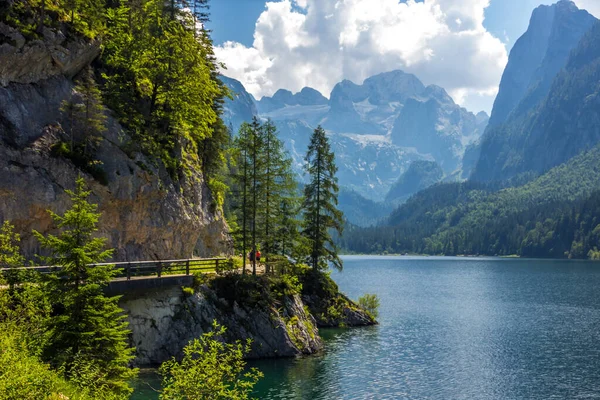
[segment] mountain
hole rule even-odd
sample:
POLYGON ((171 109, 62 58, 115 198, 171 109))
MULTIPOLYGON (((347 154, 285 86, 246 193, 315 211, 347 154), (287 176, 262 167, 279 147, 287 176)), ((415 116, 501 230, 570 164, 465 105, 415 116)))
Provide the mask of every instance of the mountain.
POLYGON ((398 203, 406 200, 412 195, 441 181, 444 175, 443 171, 437 162, 429 161, 414 161, 410 166, 408 170, 402 174, 398 181, 391 188, 386 197, 386 201, 398 203))
POLYGON ((438 162, 447 176, 453 176, 461 167, 461 162, 465 149, 481 136, 489 118, 484 112, 474 115, 456 104, 443 88, 434 85, 426 86, 414 75, 397 70, 376 75, 367 79, 360 85, 347 80, 338 83, 331 92, 329 100, 316 90, 304 87, 298 94, 280 88, 272 97, 264 97, 256 103, 234 79, 227 83, 238 96, 226 104, 225 121, 231 120, 235 130, 243 116, 248 120, 254 115, 273 120, 278 128, 280 136, 294 159, 294 166, 299 175, 303 174, 303 159, 310 134, 320 124, 326 129, 336 155, 341 186, 355 191, 365 198, 380 201, 413 161, 425 160, 438 162))
POLYGON ((251 121, 254 116, 258 114, 258 110, 252 95, 248 93, 242 84, 237 80, 221 75, 219 78, 230 90, 232 98, 226 99, 224 106, 223 119, 228 125, 230 124, 234 132, 237 132, 242 123, 251 121))
POLYGON ((518 40, 510 54, 509 62, 503 76, 488 127, 478 149, 470 149, 471 156, 479 151, 479 157, 472 174, 472 179, 482 181, 505 180, 527 173, 539 174, 569 159, 582 150, 593 146, 597 141, 592 122, 595 114, 592 104, 598 81, 592 69, 597 69, 592 60, 600 56, 595 48, 586 43, 593 42, 598 34, 591 32, 585 37, 597 20, 586 11, 578 9, 571 1, 562 0, 551 6, 541 6, 534 11, 528 31, 518 40), (587 113, 583 121, 574 113, 565 113, 566 109, 583 111, 586 103, 592 114, 587 113), (575 62, 574 57, 585 57, 588 62, 584 64, 575 62), (581 129, 580 123, 587 121, 586 129, 581 129))
POLYGON ((421 96, 427 89, 416 76, 397 70, 376 75, 365 80, 361 86, 350 81, 345 80, 335 86, 331 94, 329 104, 331 108, 322 123, 323 127, 334 132, 365 134, 384 134, 390 131, 394 120, 403 105, 408 99, 421 96))
POLYGON ((392 143, 402 147, 412 147, 422 154, 430 154, 449 174, 458 168, 467 145, 475 141, 483 131, 487 122, 487 115, 481 113, 477 116, 456 105, 452 99, 443 88, 436 86, 428 86, 418 98, 412 97, 407 100, 402 111, 396 120, 391 135, 392 143))
POLYGON ((288 90, 280 89, 271 97, 266 96, 256 103, 261 114, 267 113, 289 106, 315 106, 328 104, 328 99, 326 98, 319 92, 313 88, 305 87, 298 93, 294 94, 288 90))
POLYGON ((344 188, 341 188, 338 196, 339 208, 344 213, 344 217, 352 224, 362 227, 372 226, 384 220, 393 210, 393 204, 386 202, 377 202, 363 197, 355 191, 344 188))
POLYGON ((534 180, 524 185, 499 190, 490 185, 469 181, 462 183, 440 184, 419 192, 394 211, 384 225, 365 229, 351 228, 340 241, 345 250, 356 252, 375 252, 443 254, 521 255, 534 257, 585 258, 600 242, 600 145, 550 170, 534 180))

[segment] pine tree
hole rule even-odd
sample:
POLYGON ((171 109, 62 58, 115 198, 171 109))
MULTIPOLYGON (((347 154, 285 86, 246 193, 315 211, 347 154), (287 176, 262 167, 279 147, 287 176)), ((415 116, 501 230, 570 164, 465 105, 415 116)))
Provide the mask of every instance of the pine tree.
POLYGON ((127 345, 127 337, 129 333, 123 312, 117 305, 118 297, 106 297, 102 291, 117 272, 111 265, 93 265, 108 260, 113 250, 105 250, 106 238, 96 237, 97 225, 100 215, 95 204, 90 204, 87 200, 91 192, 87 191, 83 178, 78 178, 75 191, 67 191, 74 205, 62 216, 50 212, 54 221, 62 231, 58 236, 52 235, 45 236, 36 231, 34 233, 43 248, 51 254, 43 259, 47 264, 62 267, 58 271, 48 276, 44 283, 46 292, 50 294, 55 313, 49 321, 50 334, 48 343, 44 351, 44 357, 54 365, 64 371, 66 378, 76 380, 82 371, 94 374, 94 379, 100 386, 107 387, 113 392, 124 395, 130 393, 129 381, 137 372, 127 367, 134 351, 127 345))
POLYGON ((24 257, 21 255, 19 246, 20 240, 20 235, 14 232, 14 226, 9 221, 5 221, 0 229, 0 268, 5 269, 9 269, 3 274, 9 286, 9 290, 11 293, 14 291, 15 285, 19 283, 19 273, 13 268, 23 267, 25 263, 24 257))
POLYGON ((88 67, 85 71, 75 87, 75 91, 69 100, 62 101, 61 110, 65 115, 68 121, 69 128, 70 150, 72 154, 76 147, 80 147, 84 158, 88 158, 102 138, 101 134, 106 130, 106 120, 105 109, 102 103, 101 93, 95 81, 91 67, 88 67))
POLYGON ((252 126, 245 122, 240 128, 237 138, 234 142, 234 146, 236 154, 236 162, 237 171, 233 175, 234 189, 236 193, 232 207, 238 229, 234 230, 233 233, 237 243, 241 243, 241 250, 243 261, 243 269, 242 273, 246 274, 246 252, 248 243, 251 233, 249 228, 250 212, 249 204, 250 182, 250 159, 249 161, 252 131, 252 126))
MULTIPOLYGON (((264 170, 261 175, 263 203, 261 208, 262 214, 261 223, 264 229, 263 250, 267 273, 270 273, 269 255, 276 253, 277 241, 286 241, 278 235, 287 235, 288 240, 292 231, 296 227, 291 214, 297 211, 293 207, 297 186, 292 169, 292 160, 285 152, 283 144, 277 135, 276 127, 271 121, 267 121, 262 128, 264 149, 260 153, 263 159, 264 170)), ((292 242, 286 243, 291 246, 292 242)))
POLYGON ((250 190, 249 203, 251 227, 251 238, 252 264, 252 272, 255 276, 257 272, 257 264, 256 253, 258 250, 258 244, 260 239, 261 229, 259 228, 258 211, 262 198, 260 191, 263 190, 263 177, 262 173, 264 165, 261 151, 264 145, 263 127, 255 116, 251 124, 250 135, 250 146, 249 157, 250 177, 249 184, 250 190))
POLYGON ((336 176, 337 168, 335 164, 335 158, 324 130, 319 126, 312 134, 307 154, 305 158, 306 164, 306 170, 309 175, 309 182, 305 185, 303 204, 303 236, 307 238, 310 245, 310 262, 314 270, 327 268, 329 261, 338 269, 342 270, 342 262, 338 256, 338 250, 329 231, 333 229, 341 235, 343 228, 343 213, 337 209, 337 198, 339 190, 336 176))

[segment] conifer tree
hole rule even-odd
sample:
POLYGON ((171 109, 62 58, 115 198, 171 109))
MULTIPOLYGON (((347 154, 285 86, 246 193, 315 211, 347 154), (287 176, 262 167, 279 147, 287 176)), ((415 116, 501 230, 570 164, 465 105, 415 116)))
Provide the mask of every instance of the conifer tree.
POLYGON ((125 395, 130 393, 129 380, 134 376, 136 371, 128 368, 133 349, 128 347, 127 338, 129 332, 123 311, 117 305, 118 297, 106 297, 102 290, 118 272, 110 265, 94 265, 108 259, 113 251, 105 249, 106 239, 95 235, 100 215, 95 204, 90 204, 87 200, 91 192, 86 190, 84 178, 78 178, 75 191, 67 191, 73 203, 72 208, 60 216, 50 211, 53 220, 61 231, 59 235, 43 235, 35 230, 34 233, 43 248, 51 254, 43 259, 48 265, 59 266, 59 270, 49 275, 44 284, 54 307, 53 317, 49 321, 50 334, 48 343, 44 351, 44 358, 63 371, 67 379, 77 380, 78 374, 83 371, 94 374, 94 380, 102 387, 108 388, 115 393, 125 395))
POLYGON ((162 364, 160 371, 163 376, 163 389, 160 395, 160 400, 177 400, 181 399, 194 400, 250 400, 253 388, 263 374, 255 368, 247 369, 244 359, 251 349, 250 341, 243 343, 238 341, 234 344, 227 344, 223 342, 225 328, 214 322, 213 330, 190 342, 183 350, 183 359, 179 362, 174 358, 162 364))
POLYGON ((16 284, 19 283, 19 273, 13 268, 23 267, 25 262, 24 257, 21 255, 19 246, 20 240, 20 235, 14 232, 14 226, 9 221, 5 221, 0 229, 0 268, 4 269, 8 269, 4 275, 9 286, 9 291, 13 292, 16 284))
POLYGON ((264 169, 261 175, 263 203, 261 207, 262 216, 261 221, 264 229, 263 246, 263 251, 266 267, 266 272, 270 273, 269 255, 276 253, 276 244, 280 239, 279 234, 289 234, 296 225, 292 220, 291 213, 295 211, 292 207, 296 193, 297 186, 292 169, 292 159, 286 154, 282 142, 278 139, 276 127, 271 121, 267 121, 262 128, 264 149, 260 153, 263 160, 264 169))
POLYGON ((233 175, 234 188, 236 195, 233 200, 232 208, 234 216, 236 220, 237 229, 233 231, 236 242, 241 243, 241 250, 243 261, 243 269, 242 273, 246 274, 246 253, 249 237, 250 239, 249 219, 250 211, 249 207, 250 181, 249 154, 250 156, 250 140, 252 133, 252 128, 249 123, 245 123, 240 127, 237 139, 233 142, 237 157, 237 171, 233 175))
POLYGON ((89 66, 85 71, 75 87, 75 91, 69 100, 62 101, 61 110, 65 115, 68 121, 70 141, 70 151, 75 152, 75 146, 80 146, 84 157, 88 157, 97 144, 101 141, 101 135, 106 129, 106 118, 104 106, 102 102, 101 93, 95 81, 92 70, 89 66))
POLYGON ((343 214, 337 207, 338 202, 337 198, 339 190, 336 174, 335 156, 330 147, 329 141, 323 128, 319 126, 312 134, 307 154, 305 158, 306 164, 306 170, 309 175, 309 181, 304 188, 303 211, 303 236, 307 238, 310 248, 310 263, 314 270, 326 269, 329 261, 338 269, 342 270, 342 262, 338 256, 338 250, 331 236, 332 229, 341 234, 343 227, 343 214))

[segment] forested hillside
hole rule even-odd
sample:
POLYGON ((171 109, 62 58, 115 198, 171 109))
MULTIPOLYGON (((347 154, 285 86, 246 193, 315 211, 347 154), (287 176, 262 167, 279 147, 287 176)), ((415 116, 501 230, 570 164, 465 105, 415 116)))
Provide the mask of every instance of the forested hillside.
POLYGON ((418 193, 393 213, 386 225, 368 229, 348 229, 342 240, 342 247, 357 252, 421 253, 454 255, 459 254, 515 255, 538 257, 559 257, 586 258, 595 254, 595 248, 600 245, 600 146, 576 157, 569 162, 553 169, 528 184, 519 187, 500 189, 487 185, 471 182, 447 184, 440 184, 418 193))
POLYGON ((528 31, 515 44, 502 80, 490 123, 479 145, 472 146, 467 153, 469 160, 462 165, 473 164, 480 149, 481 154, 470 180, 463 183, 439 184, 416 194, 393 212, 385 223, 374 229, 350 228, 342 240, 344 248, 356 252, 389 252, 398 253, 512 255, 539 257, 595 258, 600 241, 600 210, 598 206, 600 198, 600 55, 600 22, 570 1, 562 0, 551 6, 541 6, 534 11, 528 31))

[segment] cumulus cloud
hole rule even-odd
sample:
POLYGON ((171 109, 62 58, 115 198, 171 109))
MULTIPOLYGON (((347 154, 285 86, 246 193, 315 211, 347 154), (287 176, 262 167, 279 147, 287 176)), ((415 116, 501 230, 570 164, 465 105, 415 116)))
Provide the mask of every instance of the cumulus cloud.
POLYGON ((576 5, 580 8, 582 9, 586 9, 586 10, 597 18, 600 18, 600 0, 575 0, 576 5))
POLYGON ((216 49, 217 57, 228 66, 225 74, 241 81, 249 91, 259 98, 273 93, 280 88, 298 91, 305 86, 313 87, 328 96, 334 85, 343 79, 349 79, 357 83, 374 74, 399 69, 413 73, 427 84, 437 84, 447 89, 456 100, 472 109, 490 109, 507 59, 507 51, 502 41, 489 33, 483 26, 485 8, 489 6, 489 0, 427 0, 423 2, 390 0, 282 0, 267 2, 265 10, 256 22, 253 47, 249 48, 238 43, 228 42, 216 49))

